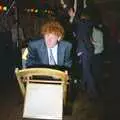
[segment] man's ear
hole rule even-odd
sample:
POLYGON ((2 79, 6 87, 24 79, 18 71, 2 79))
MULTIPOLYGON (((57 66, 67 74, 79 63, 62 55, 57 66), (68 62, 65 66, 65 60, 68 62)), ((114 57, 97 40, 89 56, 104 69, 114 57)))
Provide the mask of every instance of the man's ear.
POLYGON ((61 39, 61 38, 60 36, 58 39, 58 43, 61 39))

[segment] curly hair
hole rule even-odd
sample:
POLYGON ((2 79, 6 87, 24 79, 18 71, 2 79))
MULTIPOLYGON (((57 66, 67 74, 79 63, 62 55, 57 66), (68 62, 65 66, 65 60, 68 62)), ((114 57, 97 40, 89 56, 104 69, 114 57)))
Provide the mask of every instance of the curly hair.
POLYGON ((53 33, 58 36, 62 38, 64 37, 64 29, 62 25, 57 21, 55 20, 51 20, 53 21, 48 21, 45 23, 44 24, 41 28, 41 34, 44 35, 49 33, 53 33))

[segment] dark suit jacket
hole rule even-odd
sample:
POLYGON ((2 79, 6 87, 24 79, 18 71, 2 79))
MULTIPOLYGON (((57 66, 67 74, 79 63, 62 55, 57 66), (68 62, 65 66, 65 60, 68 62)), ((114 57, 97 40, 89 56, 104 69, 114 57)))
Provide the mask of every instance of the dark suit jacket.
POLYGON ((76 25, 76 32, 75 30, 76 34, 77 44, 78 42, 77 47, 77 52, 81 52, 80 51, 85 49, 86 50, 91 54, 95 53, 94 52, 94 47, 90 39, 92 38, 92 34, 93 22, 91 20, 79 19, 75 19, 74 22, 76 25))
MULTIPOLYGON (((45 39, 40 39, 42 40, 38 40, 30 41, 28 45, 28 58, 26 64, 27 67, 31 66, 42 65, 49 65, 49 61, 47 48, 45 43, 44 40, 45 39)), ((66 41, 60 41, 58 44, 58 57, 57 55, 58 59, 57 57, 58 61, 58 66, 64 66, 70 68, 72 64, 71 51, 72 47, 71 43, 70 43, 66 41)))

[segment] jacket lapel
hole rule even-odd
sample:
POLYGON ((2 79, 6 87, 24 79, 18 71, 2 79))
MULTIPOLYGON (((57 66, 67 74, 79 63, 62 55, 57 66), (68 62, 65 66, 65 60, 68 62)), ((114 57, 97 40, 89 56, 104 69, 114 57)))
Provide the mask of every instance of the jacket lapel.
POLYGON ((41 52, 42 50, 41 55, 41 59, 44 65, 45 64, 49 64, 49 61, 47 48, 45 44, 44 39, 42 43, 43 43, 41 46, 41 52))
POLYGON ((58 46, 57 56, 58 58, 58 65, 63 65, 64 63, 64 49, 61 43, 59 43, 58 46))
MULTIPOLYGON (((49 65, 49 61, 47 48, 45 44, 44 40, 42 40, 41 47, 40 52, 39 50, 39 55, 41 59, 41 63, 42 62, 41 64, 46 64, 49 65)), ((64 46, 60 41, 58 44, 57 57, 57 59, 58 65, 62 66, 64 64, 64 60, 65 52, 64 53, 65 49, 64 51, 64 46)))

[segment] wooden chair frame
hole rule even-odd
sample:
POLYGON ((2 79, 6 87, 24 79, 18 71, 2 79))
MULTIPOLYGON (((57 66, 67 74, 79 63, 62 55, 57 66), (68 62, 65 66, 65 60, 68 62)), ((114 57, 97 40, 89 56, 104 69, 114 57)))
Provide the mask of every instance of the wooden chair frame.
POLYGON ((61 84, 63 85, 63 89, 64 93, 63 92, 64 100, 64 105, 66 104, 67 96, 67 88, 69 87, 67 87, 69 83, 68 81, 69 79, 68 74, 65 74, 67 73, 59 70, 58 70, 47 68, 25 68, 27 69, 18 70, 17 68, 16 73, 16 74, 18 82, 18 83, 22 94, 25 98, 26 88, 27 83, 32 82, 39 83, 37 84, 44 83, 57 84, 61 84), (35 79, 37 80, 34 79, 33 81, 32 76, 35 76, 33 75, 38 76, 42 75, 46 76, 50 76, 56 79, 56 80, 43 80, 41 79, 39 80, 35 79), (58 79, 60 80, 57 80, 58 79))

